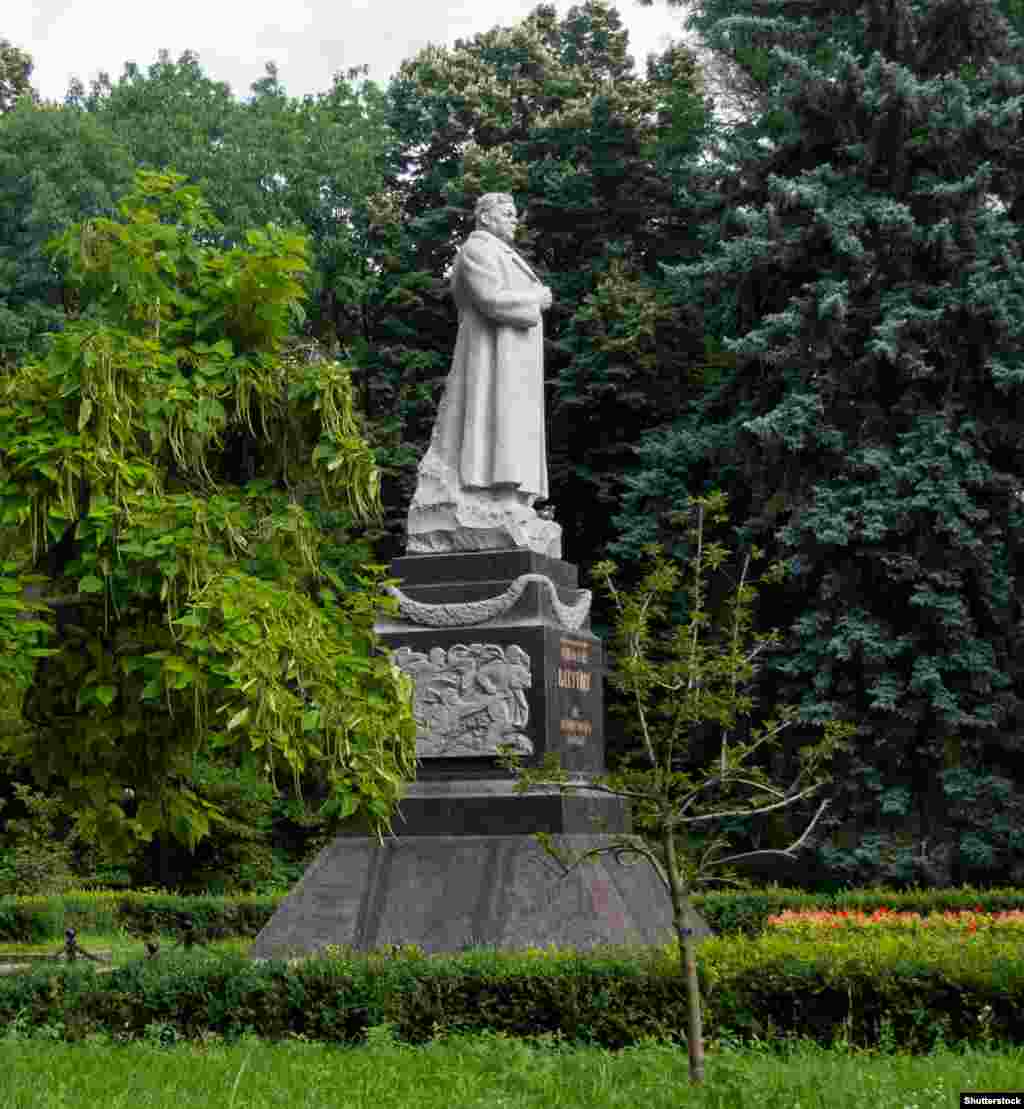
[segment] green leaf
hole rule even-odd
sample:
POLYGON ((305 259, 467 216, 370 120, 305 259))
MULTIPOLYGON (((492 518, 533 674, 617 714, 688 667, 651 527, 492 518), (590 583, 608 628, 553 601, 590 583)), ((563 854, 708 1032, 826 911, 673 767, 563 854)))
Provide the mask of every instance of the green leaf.
POLYGON ((304 731, 314 731, 319 727, 320 721, 320 711, 316 708, 304 711, 302 719, 302 726, 304 731))
POLYGON ((247 722, 250 711, 248 705, 237 712, 229 721, 227 725, 228 732, 243 725, 247 722))
POLYGON ((79 580, 79 590, 84 593, 97 593, 102 591, 104 587, 104 583, 99 577, 90 574, 79 580))
POLYGON ((111 685, 101 685, 96 688, 96 699, 105 706, 109 706, 113 701, 117 694, 117 688, 111 685))
POLYGON ((195 672, 192 667, 188 667, 180 670, 176 674, 173 685, 174 689, 182 689, 188 687, 194 682, 195 672))
POLYGON ((333 797, 324 803, 320 810, 320 815, 326 818, 343 820, 355 813, 360 805, 360 799, 355 794, 347 793, 340 796, 333 797))
POLYGON ((78 420, 78 431, 81 432, 87 425, 91 416, 93 408, 93 402, 91 398, 86 397, 81 402, 78 420))

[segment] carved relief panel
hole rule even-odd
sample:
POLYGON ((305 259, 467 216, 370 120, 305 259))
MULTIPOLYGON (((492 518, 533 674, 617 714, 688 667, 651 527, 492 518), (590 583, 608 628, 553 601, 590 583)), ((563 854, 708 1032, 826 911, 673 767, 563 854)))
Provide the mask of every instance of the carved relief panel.
POLYGON ((524 754, 533 754, 533 744, 525 733, 530 713, 525 691, 532 686, 531 657, 517 645, 502 646, 489 642, 469 645, 456 644, 447 649, 435 647, 425 654, 403 645, 393 655, 395 663, 412 678, 415 686, 413 709, 417 724, 417 757, 425 758, 496 755, 499 744, 509 744, 524 754))

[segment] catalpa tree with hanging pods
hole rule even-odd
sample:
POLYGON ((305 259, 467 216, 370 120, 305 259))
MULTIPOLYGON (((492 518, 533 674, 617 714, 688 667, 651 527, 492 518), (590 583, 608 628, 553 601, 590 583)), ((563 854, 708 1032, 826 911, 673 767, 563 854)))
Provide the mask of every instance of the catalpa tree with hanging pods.
POLYGON ((40 786, 61 794, 83 833, 123 850, 165 833, 193 846, 222 814, 193 787, 193 761, 214 751, 272 775, 283 766, 296 777, 315 763, 329 782, 328 814, 341 818, 359 812, 380 835, 416 764, 410 683, 376 646, 375 613, 390 606, 383 566, 368 566, 348 588, 318 557, 322 538, 304 505, 310 494, 345 510, 353 530, 380 516, 379 479, 371 448, 361 434, 346 367, 297 349, 289 334, 300 323, 308 252, 304 236, 272 225, 248 232, 244 247, 218 248, 217 226, 198 190, 178 175, 145 172, 113 217, 78 223, 49 246, 81 308, 41 358, 21 363, 0 385, 0 655, 0 677, 23 722, 1 737, 10 754, 29 766, 40 786))

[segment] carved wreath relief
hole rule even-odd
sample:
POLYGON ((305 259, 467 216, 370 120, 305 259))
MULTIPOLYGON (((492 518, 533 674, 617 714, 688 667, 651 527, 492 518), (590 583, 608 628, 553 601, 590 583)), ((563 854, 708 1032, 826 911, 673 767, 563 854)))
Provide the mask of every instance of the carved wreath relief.
POLYGON ((592 595, 589 590, 580 590, 576 601, 570 604, 560 602, 555 584, 543 574, 520 574, 503 593, 480 601, 437 604, 415 601, 393 586, 388 586, 385 591, 398 600, 400 613, 403 618, 419 624, 436 627, 452 627, 483 623, 505 614, 519 599, 528 584, 535 582, 546 591, 555 615, 563 627, 573 631, 578 630, 586 620, 590 610, 592 595))
POLYGON ((476 643, 469 646, 457 644, 447 649, 434 646, 427 655, 405 645, 394 652, 394 661, 415 683, 413 710, 417 723, 417 757, 477 756, 495 754, 500 744, 509 744, 524 754, 533 754, 533 744, 523 731, 528 722, 529 708, 525 692, 532 684, 530 656, 516 644, 503 648, 497 644, 476 643))

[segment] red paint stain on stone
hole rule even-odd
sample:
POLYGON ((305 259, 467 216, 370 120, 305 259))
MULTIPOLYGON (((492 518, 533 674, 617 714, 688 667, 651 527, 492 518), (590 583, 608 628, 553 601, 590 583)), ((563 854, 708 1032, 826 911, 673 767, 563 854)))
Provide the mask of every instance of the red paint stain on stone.
POLYGON ((625 917, 620 908, 612 908, 611 901, 611 883, 606 879, 594 879, 591 883, 591 898, 594 910, 597 915, 605 918, 613 930, 624 931, 626 926, 625 917))

